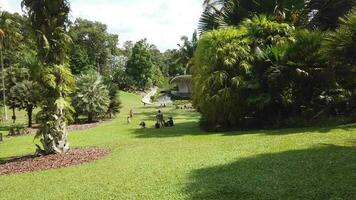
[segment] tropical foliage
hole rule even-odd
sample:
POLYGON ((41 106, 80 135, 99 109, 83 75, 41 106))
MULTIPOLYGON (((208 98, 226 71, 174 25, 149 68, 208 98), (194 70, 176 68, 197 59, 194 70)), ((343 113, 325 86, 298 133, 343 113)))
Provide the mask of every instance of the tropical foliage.
POLYGON ((303 17, 304 0, 279 0, 275 1, 257 0, 252 1, 250 0, 208 0, 204 2, 205 9, 200 19, 199 27, 200 32, 219 29, 229 26, 236 26, 238 25, 247 18, 250 18, 257 14, 258 16, 259 14, 272 15, 278 22, 283 22, 287 21, 295 24, 299 23, 303 17))
POLYGON ((320 29, 325 30, 338 28, 338 19, 346 14, 352 7, 356 5, 356 1, 352 0, 311 0, 307 1, 301 0, 279 0, 275 1, 269 0, 206 0, 204 3, 205 7, 199 23, 199 29, 201 33, 210 30, 214 30, 229 26, 238 26, 244 19, 253 17, 253 16, 262 14, 272 16, 277 22, 287 22, 295 26, 308 27, 314 29, 320 29))
POLYGON ((72 72, 77 75, 88 70, 92 69, 96 70, 102 74, 110 74, 111 70, 111 65, 110 60, 119 53, 117 52, 118 40, 118 35, 108 33, 106 25, 99 22, 94 22, 79 18, 70 26, 69 34, 73 41, 70 56, 70 61, 72 72))
POLYGON ((55 0, 51 1, 41 0, 23 0, 21 5, 26 9, 30 24, 34 33, 37 45, 38 55, 40 62, 36 69, 37 69, 36 79, 41 87, 41 96, 47 97, 42 99, 40 104, 42 108, 38 118, 42 121, 38 137, 41 137, 42 148, 38 145, 38 151, 44 153, 62 153, 69 150, 69 146, 66 127, 67 119, 66 115, 72 109, 68 100, 68 96, 74 86, 74 79, 70 71, 68 64, 68 60, 66 55, 71 38, 66 34, 66 30, 68 23, 68 16, 70 9, 68 1, 64 0, 55 0))
MULTIPOLYGON (((73 96, 73 105, 75 109, 77 119, 81 115, 86 115, 88 122, 93 122, 94 118, 105 115, 108 110, 110 103, 110 99, 109 92, 107 88, 104 84, 102 78, 98 73, 94 72, 89 72, 91 73, 85 74, 80 76, 76 82, 76 90, 73 96)), ((114 110, 110 111, 114 113, 114 110)), ((110 109, 115 109, 114 107, 110 109)))
POLYGON ((203 34, 196 52, 193 74, 194 104, 202 114, 204 122, 210 126, 235 127, 256 127, 292 125, 303 125, 312 123, 324 117, 334 116, 343 113, 353 113, 352 102, 353 89, 355 86, 354 63, 352 59, 354 54, 353 38, 356 31, 353 30, 355 13, 352 12, 341 21, 341 27, 334 32, 328 34, 316 31, 296 30, 293 26, 270 19, 264 16, 260 16, 245 20, 236 28, 221 29, 203 34), (327 40, 323 39, 327 34, 327 40))

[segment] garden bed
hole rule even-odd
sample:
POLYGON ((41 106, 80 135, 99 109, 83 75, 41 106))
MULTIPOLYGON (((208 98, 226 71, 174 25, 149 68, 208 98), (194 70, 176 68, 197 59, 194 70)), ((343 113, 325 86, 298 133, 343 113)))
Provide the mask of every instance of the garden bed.
POLYGON ((109 154, 111 151, 110 149, 102 148, 81 148, 79 149, 73 149, 68 152, 64 154, 54 154, 45 156, 29 155, 20 157, 16 157, 10 158, 6 160, 0 160, 0 175, 7 175, 12 174, 29 172, 47 170, 52 169, 56 169, 81 164, 100 159, 109 154))
MULTIPOLYGON (((106 119, 108 120, 104 120, 90 123, 81 123, 69 125, 67 128, 67 130, 72 132, 73 131, 87 130, 88 129, 94 128, 103 123, 112 121, 112 119, 106 119)), ((32 128, 25 128, 26 130, 26 134, 12 135, 7 135, 7 137, 13 137, 18 136, 31 134, 35 134, 38 130, 39 129, 38 126, 40 125, 34 125, 34 127, 32 128)))

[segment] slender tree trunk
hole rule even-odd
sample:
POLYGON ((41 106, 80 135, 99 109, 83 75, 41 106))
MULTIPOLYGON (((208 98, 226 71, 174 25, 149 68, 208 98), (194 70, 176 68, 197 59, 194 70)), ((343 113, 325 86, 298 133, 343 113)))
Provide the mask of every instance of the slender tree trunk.
POLYGON ((12 118, 14 125, 16 122, 16 109, 14 108, 12 108, 13 116, 12 114, 12 118))
POLYGON ((4 67, 3 54, 3 50, 2 46, 3 44, 3 37, 1 38, 0 51, 0 59, 2 71, 2 85, 3 89, 2 93, 3 97, 4 111, 4 120, 6 121, 8 120, 6 104, 6 99, 5 82, 5 72, 4 67))
POLYGON ((32 128, 32 119, 33 107, 34 106, 31 105, 27 106, 27 110, 28 120, 28 127, 31 128, 32 128))

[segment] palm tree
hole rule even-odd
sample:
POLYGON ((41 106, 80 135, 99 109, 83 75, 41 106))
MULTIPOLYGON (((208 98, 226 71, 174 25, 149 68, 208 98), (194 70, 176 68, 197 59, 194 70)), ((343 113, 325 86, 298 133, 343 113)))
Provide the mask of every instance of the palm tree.
POLYGON ((320 29, 324 30, 337 28, 339 24, 339 18, 343 16, 352 9, 352 7, 356 6, 356 0, 204 0, 204 10, 199 23, 199 31, 202 32, 228 26, 236 26, 245 18, 250 17, 256 14, 263 14, 275 16, 277 20, 284 21, 288 21, 294 24, 305 24, 314 29, 320 29))
POLYGON ((199 24, 199 31, 203 32, 220 28, 228 26, 236 26, 240 24, 245 18, 252 17, 253 15, 260 14, 273 15, 277 20, 282 21, 290 21, 296 24, 300 16, 304 7, 304 0, 238 0, 204 0, 204 11, 200 19, 199 24))
POLYGON ((185 69, 185 74, 190 73, 190 68, 192 67, 193 63, 192 63, 193 61, 194 53, 196 49, 198 40, 197 32, 195 30, 194 32, 191 40, 191 42, 187 36, 182 36, 181 38, 182 44, 178 44, 179 48, 179 56, 180 54, 178 61, 179 62, 183 64, 185 69))
POLYGON ((344 16, 345 14, 351 10, 353 6, 356 6, 356 0, 311 0, 306 4, 307 9, 310 13, 310 26, 313 28, 318 28, 324 30, 337 28, 339 24, 339 18, 344 16))
POLYGON ((66 53, 70 39, 65 30, 68 23, 68 14, 71 9, 67 0, 23 0, 22 5, 26 10, 33 30, 36 37, 36 41, 38 48, 38 54, 41 64, 35 69, 38 71, 36 79, 41 84, 41 96, 45 97, 42 101, 42 110, 39 114, 41 122, 41 128, 37 136, 41 138, 43 149, 37 145, 39 151, 46 154, 55 153, 63 153, 69 150, 69 144, 67 139, 66 120, 66 116, 71 107, 67 100, 69 92, 74 88, 74 79, 68 67, 66 53))

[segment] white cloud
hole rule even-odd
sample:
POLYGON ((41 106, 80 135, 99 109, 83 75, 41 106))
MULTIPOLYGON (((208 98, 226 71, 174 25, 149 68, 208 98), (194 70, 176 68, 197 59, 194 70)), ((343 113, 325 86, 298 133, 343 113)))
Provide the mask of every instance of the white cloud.
MULTIPOLYGON (((198 20, 202 11, 202 0, 142 0, 70 0, 72 12, 71 14, 73 18, 79 17, 95 21, 99 21, 108 25, 108 31, 119 35, 120 41, 122 43, 127 40, 131 40, 136 41, 143 38, 147 38, 149 42, 156 45, 163 51, 169 48, 176 48, 181 36, 186 35, 190 36, 197 27, 198 20)), ((21 0, 0 0, 0 5, 6 9, 13 12, 21 10, 20 5, 21 0)))
POLYGON ((21 1, 19 0, 0 0, 0 9, 2 10, 6 10, 12 12, 21 12, 21 1))

